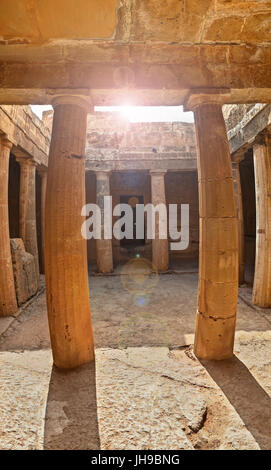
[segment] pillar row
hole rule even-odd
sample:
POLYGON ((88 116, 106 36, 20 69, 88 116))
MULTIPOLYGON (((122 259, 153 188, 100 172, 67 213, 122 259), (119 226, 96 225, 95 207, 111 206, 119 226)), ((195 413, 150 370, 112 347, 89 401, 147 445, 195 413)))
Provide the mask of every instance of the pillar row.
POLYGON ((263 307, 271 307, 271 135, 265 134, 262 138, 261 142, 255 145, 253 149, 254 157, 255 187, 256 197, 256 254, 254 280, 252 300, 254 304, 263 307))
POLYGON ((14 314, 17 309, 17 304, 14 281, 10 244, 9 222, 8 207, 8 189, 9 167, 10 150, 13 144, 5 138, 1 137, 0 140, 0 222, 1 220, 0 227, 0 316, 6 316, 14 314))
POLYGON ((19 236, 23 239, 26 251, 34 256, 35 261, 35 265, 37 285, 37 290, 39 286, 39 265, 38 246, 37 237, 36 214, 36 165, 34 161, 29 158, 21 157, 17 157, 17 160, 20 165, 20 185, 19 208, 19 236))
POLYGON ((196 319, 196 327, 194 349, 196 356, 200 358, 217 360, 231 357, 233 353, 238 291, 238 231, 231 161, 225 125, 220 104, 204 101, 192 107, 195 117, 195 121, 197 145, 200 225, 200 251, 199 274, 198 307, 196 319))
POLYGON ((97 264, 98 272, 103 273, 108 273, 113 272, 113 262, 112 243, 112 239, 104 239, 104 196, 110 196, 110 172, 106 171, 96 171, 96 200, 97 204, 100 208, 101 212, 102 228, 102 238, 96 240, 96 246, 97 264))
MULTIPOLYGON (((160 224, 161 231, 167 234, 167 213, 164 218, 162 213, 160 213, 160 217, 156 213, 155 222, 155 237, 152 241, 152 261, 154 265, 159 272, 163 272, 168 270, 169 261, 168 244, 168 238, 159 238, 159 222, 160 224)), ((166 208, 165 181, 165 171, 151 170, 150 172, 151 178, 151 198, 153 206, 157 206, 159 204, 163 204, 166 208)))
POLYGON ((64 368, 72 368, 90 362, 94 357, 93 339, 90 310, 87 263, 87 250, 86 241, 81 235, 81 226, 83 222, 81 214, 82 208, 85 204, 85 151, 87 116, 89 108, 87 101, 82 98, 69 96, 56 98, 53 102, 54 112, 52 135, 49 156, 46 198, 45 219, 45 267, 47 307, 50 333, 54 362, 57 367, 64 368))

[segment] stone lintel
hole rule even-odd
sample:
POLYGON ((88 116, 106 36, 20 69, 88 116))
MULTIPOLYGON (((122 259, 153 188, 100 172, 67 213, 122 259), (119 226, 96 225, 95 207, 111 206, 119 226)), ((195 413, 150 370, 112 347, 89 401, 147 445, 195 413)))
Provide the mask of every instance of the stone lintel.
POLYGON ((229 144, 231 155, 239 151, 245 153, 248 149, 252 147, 254 143, 260 140, 262 132, 270 132, 271 124, 271 104, 269 104, 261 109, 256 115, 252 114, 250 120, 246 120, 243 126, 241 125, 236 126, 236 131, 231 129, 228 133, 229 144))
MULTIPOLYGON (((87 160, 85 168, 87 172, 88 171, 148 171, 157 169, 157 162, 150 161, 146 160, 140 161, 133 160, 121 161, 91 161, 87 160)), ((159 166, 162 171, 193 171, 197 170, 197 163, 196 159, 184 159, 182 160, 178 160, 160 161, 159 166)))
MULTIPOLYGON (((114 85, 100 88, 97 86, 91 88, 91 92, 92 102, 94 106, 105 106, 117 105, 121 102, 132 100, 136 105, 147 106, 178 106, 184 103, 187 97, 189 90, 186 82, 184 88, 167 85, 165 93, 165 88, 134 88, 132 91, 119 89, 114 89, 114 85)), ((20 88, 17 84, 13 86, 3 86, 0 90, 0 102, 4 105, 26 105, 30 103, 39 105, 46 104, 51 104, 55 94, 55 89, 51 88, 47 81, 46 86, 41 86, 42 84, 38 87, 33 85, 20 88)), ((231 88, 226 100, 225 104, 271 103, 271 83, 268 86, 254 87, 231 88)), ((66 94, 74 94, 74 89, 70 86, 65 89, 66 94)), ((83 95, 88 96, 90 89, 83 89, 86 90, 83 95)), ((209 88, 215 92, 216 88, 209 88)), ((270 70, 266 71, 266 77, 270 70)), ((23 71, 24 65, 21 66, 23 71)))

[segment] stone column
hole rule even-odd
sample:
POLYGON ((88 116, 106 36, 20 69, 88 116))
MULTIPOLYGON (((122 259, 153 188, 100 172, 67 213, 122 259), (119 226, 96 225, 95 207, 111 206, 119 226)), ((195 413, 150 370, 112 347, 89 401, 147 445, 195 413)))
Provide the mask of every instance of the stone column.
POLYGON ((97 197, 96 201, 101 210, 102 224, 102 239, 96 241, 96 248, 97 264, 98 272, 103 273, 108 273, 113 272, 113 262, 112 243, 112 239, 104 239, 104 196, 110 196, 110 172, 106 171, 96 171, 96 187, 97 197))
POLYGON ((19 213, 19 230, 20 238, 22 238, 25 246, 26 251, 34 256, 36 270, 37 290, 39 286, 39 266, 38 247, 37 238, 36 215, 36 165, 34 161, 29 158, 22 157, 16 158, 20 165, 20 190, 19 213))
POLYGON ((254 155, 255 186, 256 198, 256 254, 254 280, 252 300, 254 304, 264 308, 271 307, 271 135, 265 134, 259 143, 255 144, 253 149, 254 155))
POLYGON ((10 244, 9 222, 8 205, 8 189, 9 167, 9 162, 10 150, 13 144, 3 136, 0 140, 0 221, 1 219, 0 228, 0 316, 6 316, 14 314, 17 309, 17 304, 14 281, 10 244))
MULTIPOLYGON (((163 272, 168 270, 169 259, 168 246, 168 238, 160 239, 159 236, 159 218, 156 214, 155 221, 155 239, 152 240, 152 262, 159 272, 163 272)), ((162 171, 150 170, 151 180, 151 192, 152 204, 155 206, 159 204, 164 204, 166 207, 165 184, 164 178, 166 171, 162 171)), ((167 234, 167 220, 162 218, 160 222, 162 230, 167 234)))
POLYGON ((235 201, 237 214, 238 228, 238 251, 239 273, 239 284, 243 284, 244 282, 245 253, 244 234, 243 206, 241 185, 240 178, 239 161, 233 161, 232 166, 232 170, 234 186, 235 201))
POLYGON ((218 360, 232 357, 233 351, 236 318, 238 291, 238 232, 231 161, 225 125, 220 104, 210 102, 208 96, 194 99, 192 95, 189 108, 194 111, 197 144, 198 164, 200 228, 200 252, 198 306, 194 349, 196 356, 203 359, 211 359, 218 360))
POLYGON ((41 273, 44 274, 45 272, 45 204, 46 198, 47 176, 47 170, 40 170, 39 175, 40 173, 41 181, 41 252, 41 273))
POLYGON ((94 358, 93 338, 90 311, 87 262, 87 250, 86 241, 81 234, 81 228, 83 221, 81 214, 82 208, 85 203, 85 153, 87 114, 89 106, 86 100, 80 97, 63 96, 53 100, 54 113, 52 135, 49 156, 45 216, 45 268, 47 303, 48 316, 54 363, 58 368, 73 368, 89 362, 94 358))

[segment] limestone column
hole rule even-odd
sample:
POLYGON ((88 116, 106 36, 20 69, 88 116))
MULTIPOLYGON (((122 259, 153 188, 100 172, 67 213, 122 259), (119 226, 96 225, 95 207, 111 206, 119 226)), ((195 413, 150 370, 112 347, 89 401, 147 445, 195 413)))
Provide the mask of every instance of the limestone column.
MULTIPOLYGON (((168 238, 159 238, 159 218, 156 214, 155 221, 155 239, 152 240, 152 262, 159 272, 163 272, 168 270, 169 261, 168 244, 168 238)), ((165 182, 164 178, 166 171, 162 171, 150 170, 151 180, 151 198, 153 206, 160 204, 164 204, 166 207, 165 182)), ((167 232, 167 220, 162 218, 160 221, 161 227, 166 234, 167 232)))
POLYGON ((47 170, 42 170, 40 171, 41 183, 41 252, 41 273, 44 274, 45 272, 45 204, 46 198, 47 176, 47 170))
POLYGON ((0 140, 0 221, 1 219, 0 228, 0 316, 6 316, 14 314, 17 309, 17 303, 15 291, 12 262, 10 244, 9 221, 8 206, 8 189, 9 167, 10 150, 13 144, 5 138, 1 137, 0 140))
POLYGON ((244 284, 244 277, 245 255, 244 231, 243 207, 241 186, 240 177, 239 161, 234 161, 232 164, 232 170, 234 186, 235 201, 237 214, 238 228, 238 252, 239 274, 239 284, 244 284))
POLYGON ((208 102, 209 96, 200 100, 191 98, 189 108, 194 111, 197 144, 200 228, 200 252, 199 275, 198 308, 196 319, 196 327, 194 349, 196 356, 203 359, 211 359, 218 360, 232 357, 233 351, 238 293, 238 232, 231 161, 225 125, 220 104, 208 102))
POLYGON ((254 155, 255 186, 256 198, 256 254, 254 280, 252 300, 254 304, 264 308, 271 307, 271 135, 265 134, 262 138, 261 142, 256 144, 253 149, 254 155))
POLYGON ((23 239, 26 251, 33 255, 35 260, 37 286, 37 290, 39 286, 39 262, 37 238, 36 215, 36 165, 34 161, 29 158, 22 157, 16 158, 20 165, 20 184, 19 217, 19 230, 20 238, 23 239))
POLYGON ((103 273, 108 273, 113 272, 113 262, 112 243, 112 239, 104 239, 104 196, 110 196, 110 172, 106 171, 96 171, 96 188, 97 196, 96 201, 101 210, 102 224, 102 239, 96 241, 96 248, 97 264, 98 272, 103 273))
POLYGON ((81 214, 82 208, 85 203, 85 153, 87 114, 89 106, 86 100, 79 97, 63 96, 53 100, 54 113, 52 135, 49 155, 45 215, 45 268, 47 303, 48 316, 54 363, 58 368, 72 368, 90 362, 94 357, 93 341, 90 311, 87 262, 87 250, 86 241, 81 235, 81 227, 83 222, 81 214))

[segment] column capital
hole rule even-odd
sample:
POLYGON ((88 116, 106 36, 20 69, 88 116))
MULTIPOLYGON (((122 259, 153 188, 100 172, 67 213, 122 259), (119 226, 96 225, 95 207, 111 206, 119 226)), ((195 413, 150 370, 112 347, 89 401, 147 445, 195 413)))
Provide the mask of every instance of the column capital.
POLYGON ((156 169, 158 170, 154 169, 150 169, 152 170, 149 170, 149 174, 152 176, 164 176, 167 172, 167 170, 162 169, 164 170, 156 169))
POLYGON ((0 137, 0 141, 2 146, 7 147, 9 149, 11 149, 13 145, 13 144, 8 138, 5 134, 1 136, 0 137))
POLYGON ((95 170, 96 179, 97 178, 99 178, 110 177, 110 176, 112 172, 111 170, 102 170, 98 169, 100 170, 95 170))
POLYGON ((58 95, 53 98, 51 103, 54 109, 58 106, 61 105, 76 105, 81 107, 85 109, 88 113, 92 112, 93 108, 90 97, 89 96, 73 95, 58 95))
POLYGON ((237 151, 237 152, 231 155, 231 159, 233 164, 239 164, 243 159, 244 161, 245 155, 245 151, 237 151))
POLYGON ((216 88, 218 89, 212 88, 211 89, 205 88, 196 89, 190 90, 185 99, 183 105, 183 109, 186 113, 186 111, 195 111, 199 107, 203 105, 214 104, 222 106, 224 104, 228 102, 230 95, 230 89, 224 88, 216 88))
POLYGON ((254 142, 253 146, 264 145, 268 145, 268 142, 271 136, 271 132, 268 128, 266 129, 257 135, 257 136, 254 142))
POLYGON ((38 173, 41 178, 47 176, 48 170, 48 168, 44 167, 37 167, 37 169, 38 173))
POLYGON ((37 162, 36 162, 32 159, 30 157, 24 156, 18 156, 16 153, 16 161, 22 166, 26 166, 30 167, 32 166, 37 167, 37 162))

